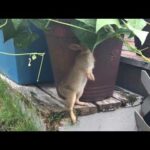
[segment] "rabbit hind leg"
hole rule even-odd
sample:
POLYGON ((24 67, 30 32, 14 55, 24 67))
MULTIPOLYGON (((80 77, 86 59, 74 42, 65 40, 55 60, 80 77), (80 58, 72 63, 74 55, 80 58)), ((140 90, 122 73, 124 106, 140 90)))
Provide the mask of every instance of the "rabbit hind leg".
POLYGON ((72 123, 75 124, 77 120, 75 113, 74 114, 73 109, 75 104, 76 98, 76 94, 73 92, 71 92, 71 94, 70 92, 68 96, 67 94, 66 102, 67 100, 67 105, 70 115, 72 123))
POLYGON ((75 104, 77 105, 84 106, 89 106, 89 103, 85 102, 83 102, 79 100, 83 93, 83 92, 84 91, 80 92, 77 96, 75 104))

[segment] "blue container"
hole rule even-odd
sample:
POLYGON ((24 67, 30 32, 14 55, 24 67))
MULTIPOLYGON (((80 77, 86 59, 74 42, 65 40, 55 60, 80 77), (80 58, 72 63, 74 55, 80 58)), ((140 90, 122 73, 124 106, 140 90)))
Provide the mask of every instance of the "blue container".
POLYGON ((37 80, 38 74, 41 61, 42 57, 38 56, 37 55, 37 59, 31 63, 31 67, 28 66, 29 60, 29 56, 9 56, 1 54, 0 55, 0 73, 4 74, 6 76, 10 79, 14 81, 19 84, 24 85, 32 84, 47 83, 53 83, 54 81, 53 77, 52 68, 50 64, 50 59, 48 53, 48 47, 44 33, 44 32, 37 28, 33 25, 31 25, 31 30, 39 35, 40 38, 35 41, 31 44, 27 50, 19 50, 14 47, 14 40, 12 39, 4 43, 4 39, 2 30, 0 30, 0 52, 4 52, 16 54, 19 53, 25 53, 38 52, 42 53, 45 52, 45 55, 42 68, 40 77, 38 83, 37 80))

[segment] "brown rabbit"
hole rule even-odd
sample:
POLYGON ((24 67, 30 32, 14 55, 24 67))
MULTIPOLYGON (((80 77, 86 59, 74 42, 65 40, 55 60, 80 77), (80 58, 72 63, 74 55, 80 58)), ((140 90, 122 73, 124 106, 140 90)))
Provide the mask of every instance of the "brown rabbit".
POLYGON ((76 121, 76 117, 73 111, 74 106, 75 104, 82 105, 88 105, 88 103, 84 102, 80 102, 79 100, 82 95, 86 84, 88 79, 94 81, 95 79, 92 70, 93 72, 95 60, 92 52, 88 49, 80 45, 76 44, 71 44, 69 47, 70 49, 75 50, 79 50, 79 54, 77 55, 75 59, 75 63, 69 74, 58 86, 58 95, 66 100, 67 109, 69 110, 71 119, 74 124, 76 121))

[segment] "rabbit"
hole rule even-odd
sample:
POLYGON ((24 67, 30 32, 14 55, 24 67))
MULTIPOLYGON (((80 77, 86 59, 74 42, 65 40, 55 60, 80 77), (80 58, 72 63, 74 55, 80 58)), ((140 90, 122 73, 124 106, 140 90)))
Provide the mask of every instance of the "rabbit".
POLYGON ((63 80, 62 80, 58 86, 58 95, 61 97, 66 100, 66 105, 68 110, 70 114, 71 119, 73 124, 77 122, 76 116, 73 111, 74 106, 75 104, 89 106, 89 104, 88 103, 79 101, 79 100, 82 95, 87 82, 89 80, 95 81, 95 78, 93 72, 95 61, 93 54, 89 49, 82 46, 78 44, 70 44, 69 47, 69 49, 74 50, 79 52, 75 59, 75 62, 73 67, 67 77, 63 80))

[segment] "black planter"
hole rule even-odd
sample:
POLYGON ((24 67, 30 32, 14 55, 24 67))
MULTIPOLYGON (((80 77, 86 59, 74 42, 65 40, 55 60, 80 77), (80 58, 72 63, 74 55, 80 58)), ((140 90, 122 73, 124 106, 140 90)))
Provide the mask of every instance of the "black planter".
POLYGON ((148 63, 141 60, 143 59, 139 59, 140 57, 135 55, 135 57, 134 58, 130 58, 122 55, 120 61, 120 63, 118 75, 116 84, 119 86, 120 86, 131 91, 141 95, 145 97, 148 95, 143 85, 142 86, 141 77, 141 70, 146 70, 149 75, 150 75, 150 63, 148 63))
MULTIPOLYGON (((142 46, 140 41, 137 37, 133 38, 135 39, 135 46, 139 49, 143 49, 149 47, 149 48, 143 51, 143 54, 148 57, 150 57, 150 34, 148 34, 147 38, 144 44, 142 46)), ((143 30, 146 31, 150 32, 150 25, 146 25, 148 26, 145 26, 143 30)), ((144 20, 150 23, 150 19, 146 19, 144 20)))

